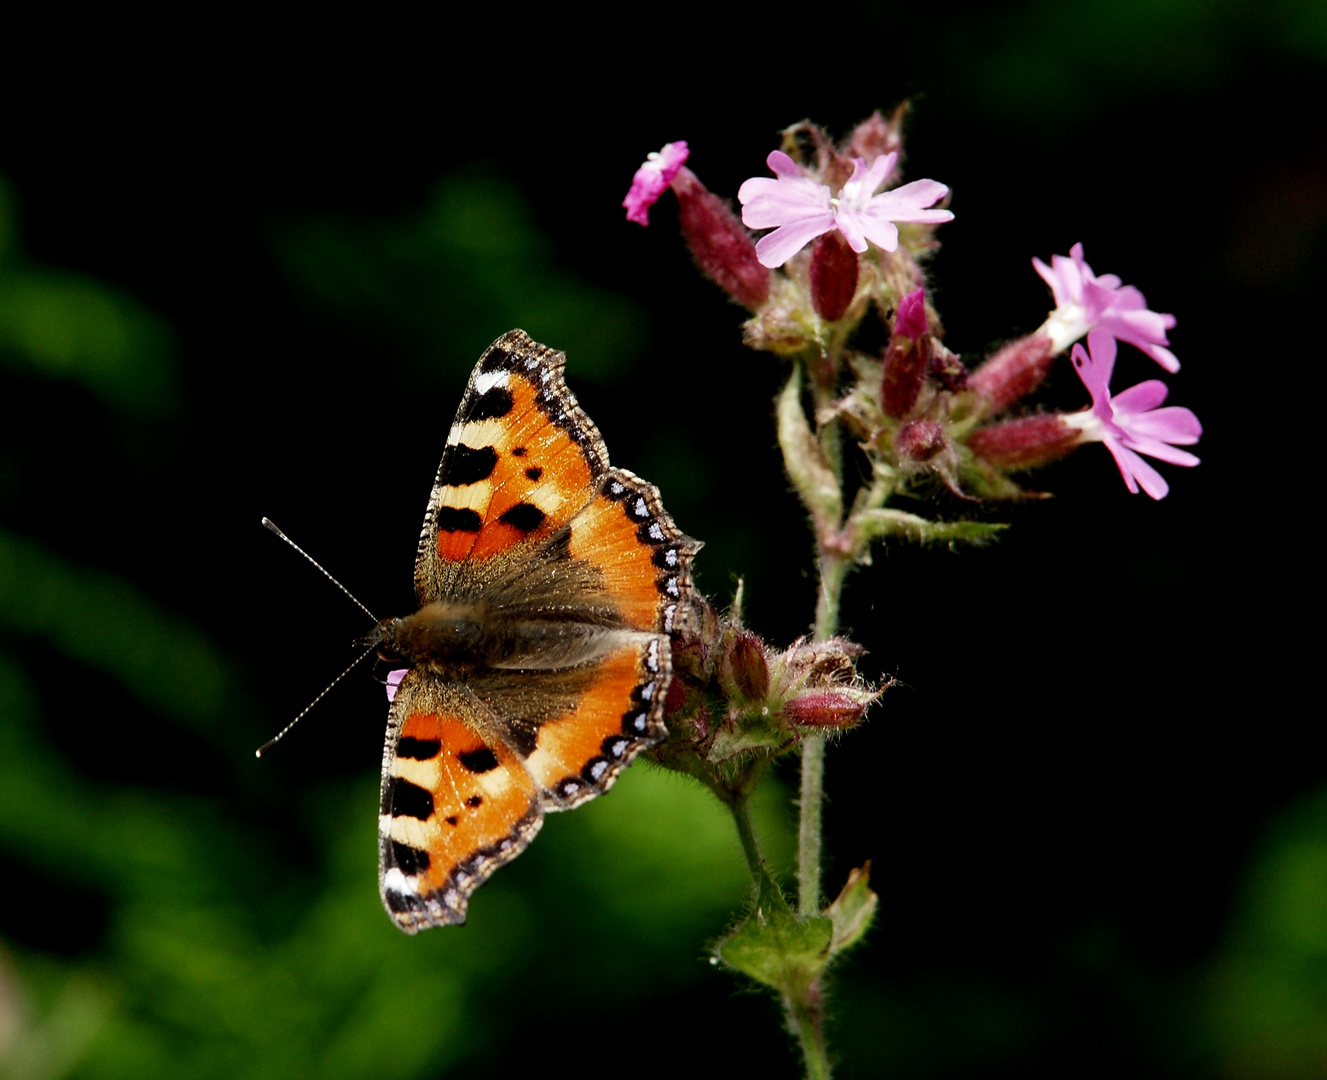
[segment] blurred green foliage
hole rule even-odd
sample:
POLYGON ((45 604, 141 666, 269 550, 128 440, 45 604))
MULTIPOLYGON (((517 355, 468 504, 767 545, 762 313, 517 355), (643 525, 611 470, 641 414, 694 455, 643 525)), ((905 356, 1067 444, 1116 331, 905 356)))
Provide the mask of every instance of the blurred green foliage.
POLYGON ((477 356, 496 336, 494 328, 521 327, 539 341, 552 341, 575 358, 577 377, 593 381, 619 381, 630 371, 645 331, 646 315, 626 297, 599 289, 554 265, 551 243, 534 222, 530 207, 509 179, 477 165, 440 181, 420 209, 392 222, 358 220, 342 216, 311 216, 275 230, 274 248, 296 290, 296 298, 316 319, 342 326, 380 352, 385 343, 397 364, 436 369, 440 358, 477 356))

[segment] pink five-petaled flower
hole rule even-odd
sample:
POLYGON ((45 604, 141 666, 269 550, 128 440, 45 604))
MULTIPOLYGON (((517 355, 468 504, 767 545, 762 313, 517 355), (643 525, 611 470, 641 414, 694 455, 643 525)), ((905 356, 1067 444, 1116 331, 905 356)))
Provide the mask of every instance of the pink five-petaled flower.
POLYGON ((1051 288, 1057 306, 1044 327, 1054 343, 1054 352, 1058 353, 1098 325, 1109 331, 1115 339, 1134 345, 1171 373, 1178 371, 1181 364, 1168 349, 1167 330, 1174 327, 1176 320, 1173 315, 1148 311, 1144 295, 1135 287, 1121 285, 1121 279, 1115 274, 1096 276, 1084 260, 1082 243, 1071 247, 1070 257, 1054 256, 1050 267, 1034 257, 1032 261, 1036 271, 1051 288))
POLYGON ((677 141, 665 145, 660 151, 649 153, 646 160, 635 173, 631 187, 622 204, 627 210, 626 219, 645 226, 649 225, 648 210, 669 186, 690 154, 686 141, 677 141))
POLYGON ((827 186, 804 174, 800 167, 783 151, 773 151, 766 160, 777 179, 762 177, 747 179, 739 189, 738 197, 743 206, 742 222, 752 229, 775 229, 757 242, 756 251, 762 266, 778 268, 811 241, 835 228, 839 230, 855 253, 866 252, 869 241, 888 253, 899 245, 896 221, 935 224, 953 220, 951 211, 927 208, 949 193, 946 185, 924 179, 876 194, 894 168, 898 153, 881 154, 868 169, 863 158, 854 159, 854 172, 836 197, 827 186))
POLYGON ((1092 408, 1062 417, 1065 423, 1080 430, 1082 441, 1103 441, 1119 468, 1130 491, 1136 494, 1140 487, 1154 499, 1164 498, 1170 489, 1162 476, 1138 455, 1143 454, 1180 466, 1197 466, 1199 458, 1175 446, 1196 444, 1203 428, 1192 411, 1182 407, 1161 407, 1169 390, 1160 380, 1147 380, 1111 397, 1109 386, 1117 351, 1115 338, 1104 326, 1088 333, 1088 350, 1075 343, 1072 353, 1073 364, 1092 397, 1092 408))

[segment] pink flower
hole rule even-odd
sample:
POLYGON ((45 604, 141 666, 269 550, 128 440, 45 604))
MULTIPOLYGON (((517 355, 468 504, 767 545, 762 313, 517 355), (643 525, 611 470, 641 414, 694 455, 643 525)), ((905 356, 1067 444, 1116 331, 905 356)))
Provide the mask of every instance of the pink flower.
POLYGON ((1138 455, 1144 454, 1179 466, 1195 466, 1200 458, 1174 447, 1196 443, 1203 429, 1192 411, 1181 407, 1161 407, 1169 390, 1160 380, 1150 380, 1136 385, 1112 397, 1108 388, 1117 352, 1115 337, 1103 326, 1088 333, 1088 350, 1075 343, 1072 353, 1072 362, 1092 397, 1092 408, 1062 417, 1064 422, 1081 430, 1081 441, 1103 441, 1113 456, 1130 491, 1136 494, 1140 487, 1154 499, 1164 498, 1170 489, 1161 475, 1138 455))
POLYGON ((1172 315, 1148 311, 1143 293, 1131 286, 1122 286, 1120 278, 1112 273, 1097 277, 1084 261, 1082 243, 1073 245, 1069 257, 1053 256, 1050 268, 1034 256, 1032 261, 1037 272, 1051 288, 1057 306, 1044 327, 1054 343, 1056 354, 1097 326, 1108 330, 1115 339, 1134 345, 1172 373, 1179 370, 1180 363, 1167 348, 1166 330, 1174 327, 1177 319, 1172 315))
POLYGON ((627 219, 645 226, 649 225, 648 210, 669 186, 677 173, 690 155, 686 141, 667 143, 660 151, 648 153, 646 160, 635 173, 631 187, 622 204, 627 210, 627 219))
POLYGON ((395 696, 401 682, 410 669, 398 669, 390 671, 387 675, 385 688, 389 702, 394 701, 395 696))
POLYGON ((757 257, 764 266, 776 269, 811 241, 835 228, 839 230, 856 253, 866 252, 869 241, 888 253, 898 248, 897 222, 940 223, 954 219, 950 210, 925 209, 949 193, 946 186, 931 180, 920 180, 876 194, 893 170, 898 153, 883 154, 867 170, 864 158, 854 158, 854 172, 836 197, 827 186, 806 175, 786 153, 773 151, 766 162, 777 178, 756 177, 743 182, 737 197, 743 205, 743 222, 752 229, 774 228, 756 244, 757 257))

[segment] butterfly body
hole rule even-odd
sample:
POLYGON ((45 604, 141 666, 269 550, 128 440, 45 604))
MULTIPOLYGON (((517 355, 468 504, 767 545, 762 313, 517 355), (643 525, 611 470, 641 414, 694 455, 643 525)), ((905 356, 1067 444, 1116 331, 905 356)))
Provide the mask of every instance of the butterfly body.
POLYGON ((663 702, 671 677, 670 633, 685 607, 696 543, 680 533, 660 503, 657 489, 624 470, 611 468, 600 434, 563 383, 564 356, 512 330, 481 356, 452 427, 425 515, 415 572, 418 612, 379 623, 368 639, 388 664, 408 669, 393 698, 384 753, 380 833, 380 890, 387 912, 405 932, 464 921, 470 895, 497 867, 519 854, 538 830, 546 812, 571 808, 605 791, 636 754, 664 739, 663 702))

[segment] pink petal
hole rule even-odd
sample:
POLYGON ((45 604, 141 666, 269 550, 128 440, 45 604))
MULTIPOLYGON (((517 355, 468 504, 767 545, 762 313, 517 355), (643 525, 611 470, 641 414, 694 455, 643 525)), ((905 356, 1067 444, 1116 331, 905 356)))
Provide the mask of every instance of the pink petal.
POLYGON ((644 226, 648 226, 648 210, 669 186, 689 155, 686 141, 679 141, 665 145, 660 152, 651 155, 636 171, 631 187, 622 204, 627 211, 627 219, 644 226))
MULTIPOLYGON (((867 238, 870 234, 870 220, 863 215, 841 211, 835 215, 835 224, 854 252, 860 254, 868 250, 867 238)), ((897 233, 895 229, 895 240, 894 247, 885 247, 885 250, 893 251, 897 244, 897 233)), ((877 241, 877 246, 883 246, 877 241)))
POLYGON ((1128 430, 1142 437, 1153 438, 1175 445, 1190 445, 1197 442, 1202 433, 1202 427, 1195 414, 1187 407, 1170 406, 1129 417, 1127 422, 1128 430))
POLYGON ((1071 353, 1071 361, 1081 380, 1090 393, 1093 404, 1093 412, 1109 420, 1113 415, 1109 406, 1109 372, 1105 373, 1105 379, 1099 366, 1095 364, 1081 344, 1075 343, 1071 353))
POLYGON ((409 669, 396 669, 387 674, 385 688, 389 702, 393 702, 399 686, 409 669))
POLYGON ((1035 270, 1051 289, 1053 297, 1057 308, 1068 306, 1073 301, 1067 290, 1060 274, 1035 256, 1032 260, 1035 270))
POLYGON ((1132 432, 1127 432, 1121 444, 1132 450, 1171 464, 1189 467, 1195 466, 1201 462, 1197 456, 1156 439, 1145 437, 1135 437, 1132 432))
POLYGON ((1112 404, 1117 415, 1121 413, 1141 414, 1155 409, 1164 402, 1168 394, 1168 386, 1159 380, 1149 380, 1124 390, 1112 398, 1112 404))
POLYGON ((743 205, 742 220, 749 228, 758 229, 782 226, 810 216, 829 214, 830 193, 828 188, 806 178, 791 180, 771 180, 767 178, 754 178, 744 182, 739 191, 739 200, 743 205))
POLYGON ((864 160, 860 158, 854 159, 854 170, 852 175, 844 185, 840 195, 841 200, 857 209, 864 205, 885 181, 893 168, 898 156, 896 151, 876 159, 868 170, 865 166, 864 160))
MULTIPOLYGON (((910 221, 915 219, 897 216, 892 208, 911 213, 920 212, 949 193, 947 185, 928 179, 914 181, 873 197, 873 202, 891 207, 889 215, 893 221, 910 221)), ((943 220, 952 220, 952 214, 948 211, 931 211, 950 215, 943 220)))
POLYGON ((782 151, 775 150, 768 155, 766 161, 769 168, 781 178, 805 178, 801 169, 791 157, 782 151))
POLYGON ((1169 486, 1160 473, 1130 449, 1116 444, 1114 439, 1108 438, 1106 444, 1117 464, 1131 493, 1137 493, 1139 485, 1152 498, 1158 500, 1165 497, 1169 491, 1169 486))
POLYGON ((812 240, 833 228, 836 224, 832 215, 826 214, 789 223, 764 236, 756 244, 757 259, 764 266, 771 269, 779 267, 812 240))
POLYGON ((854 216, 856 224, 860 229, 862 234, 880 249, 890 253, 898 248, 898 229, 891 221, 876 216, 869 212, 854 216))

